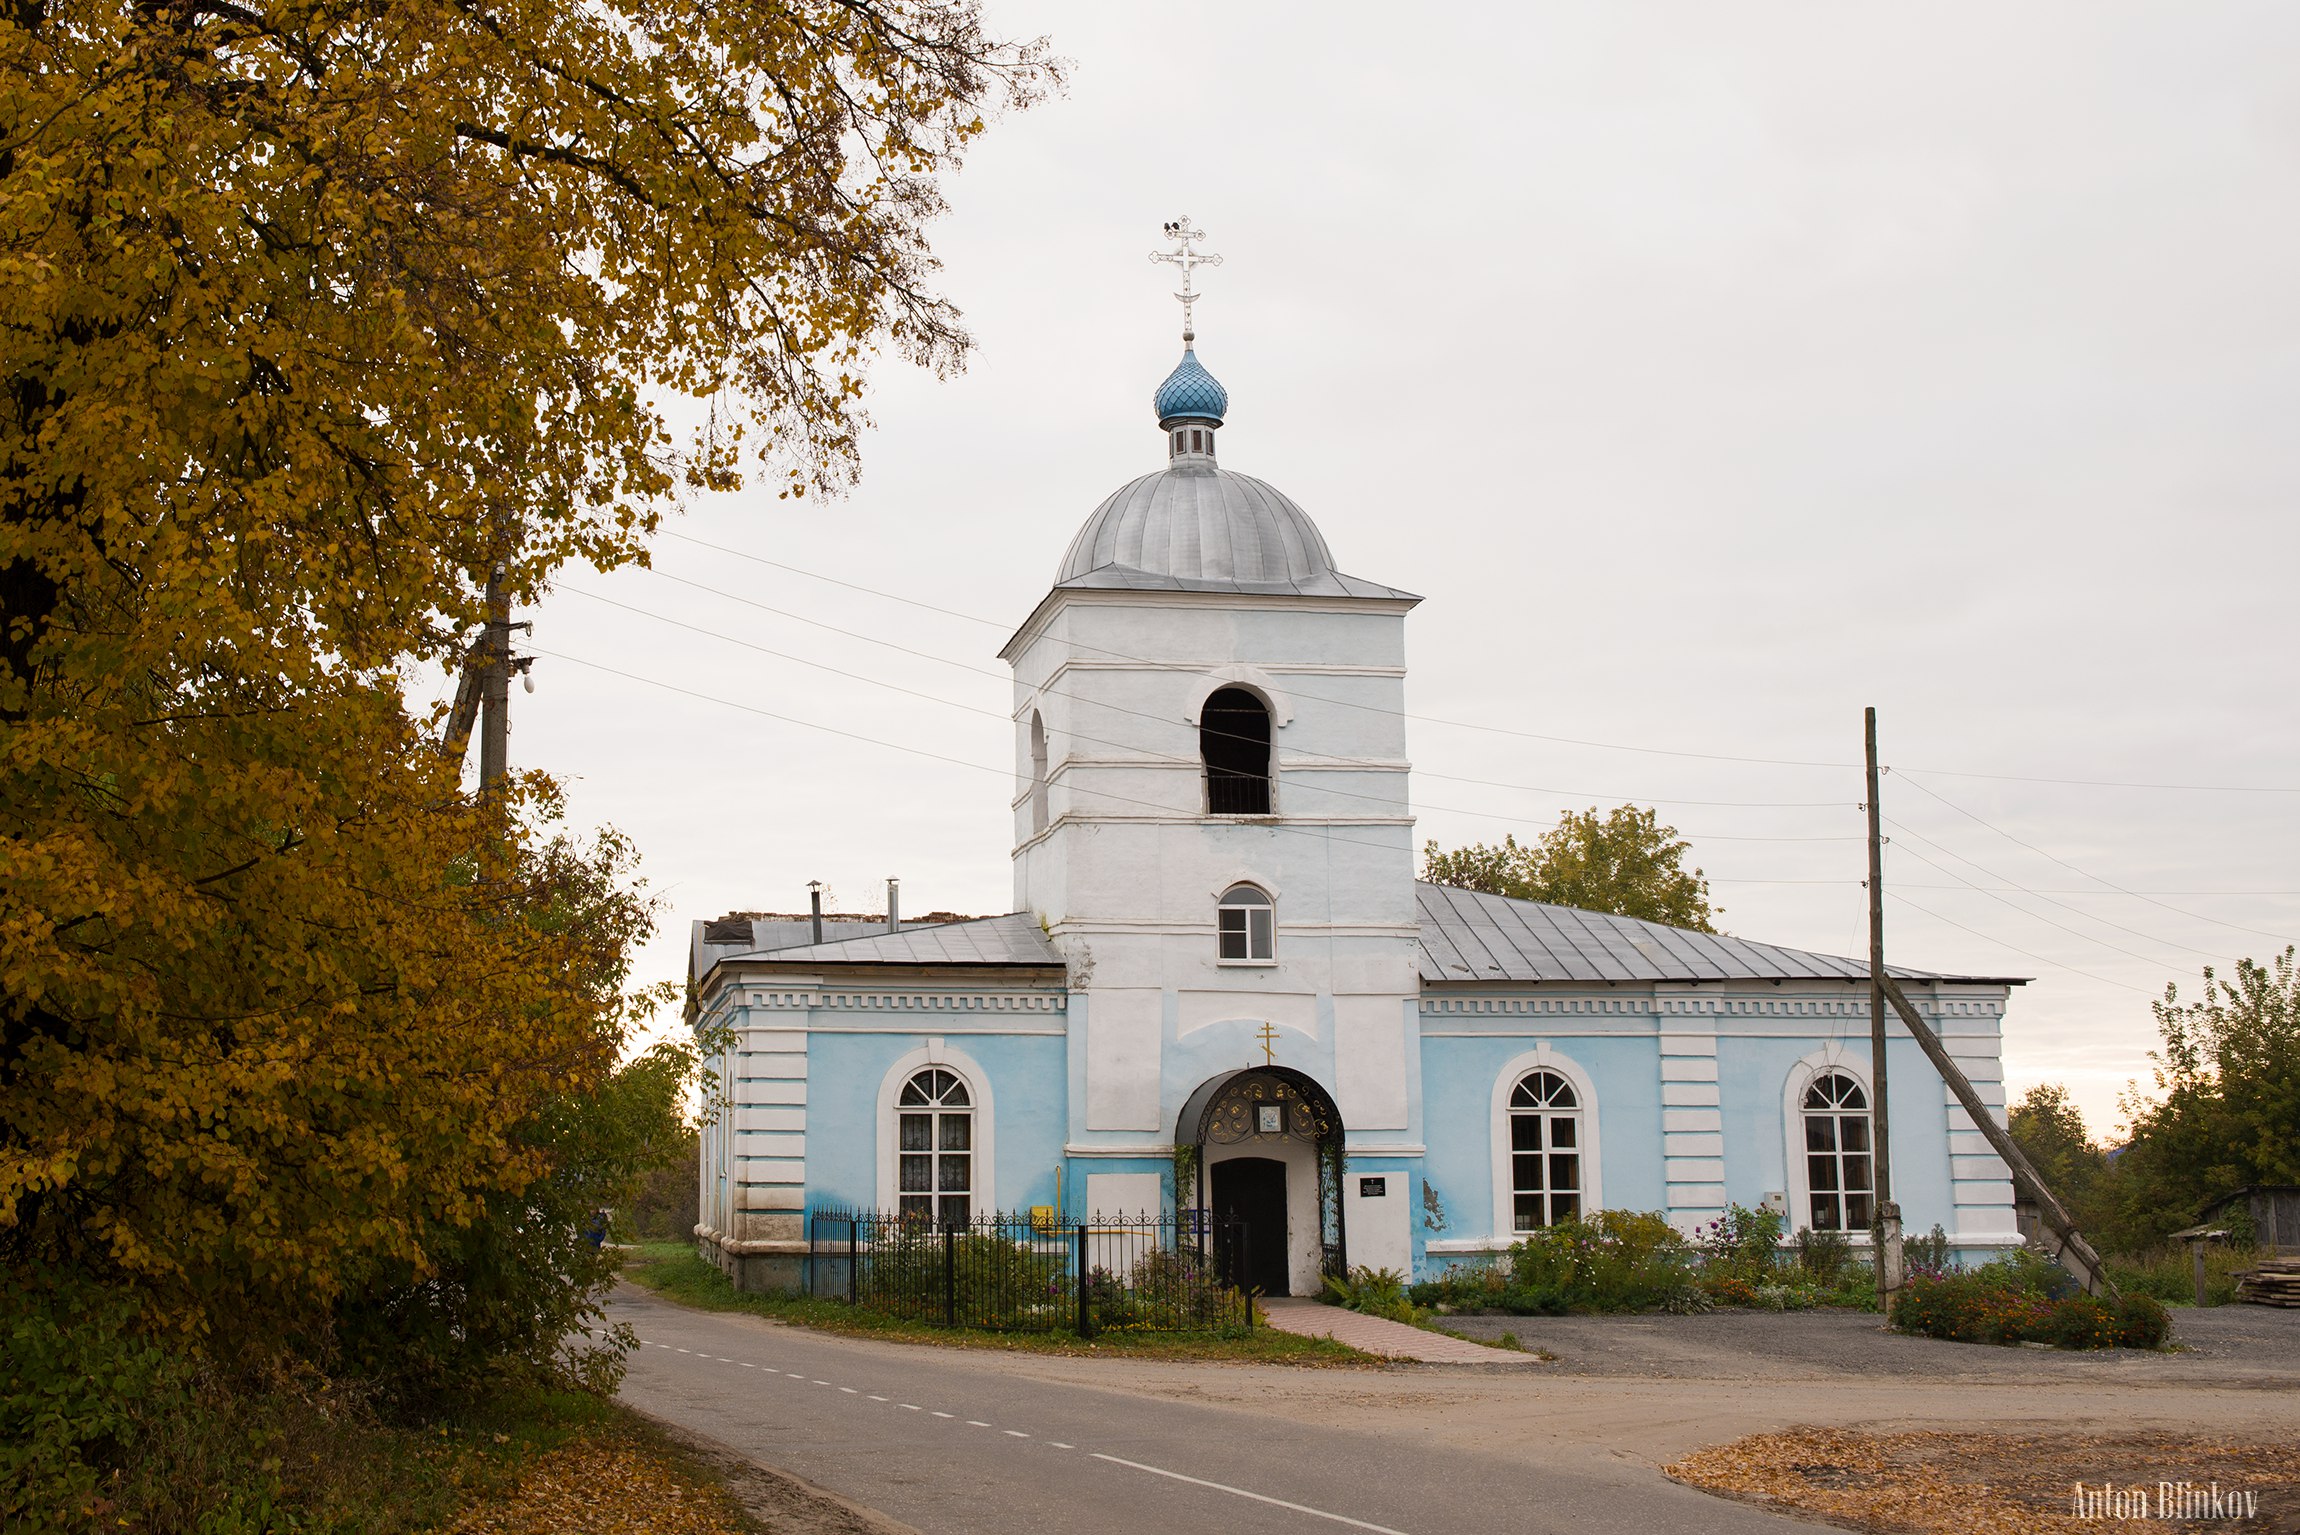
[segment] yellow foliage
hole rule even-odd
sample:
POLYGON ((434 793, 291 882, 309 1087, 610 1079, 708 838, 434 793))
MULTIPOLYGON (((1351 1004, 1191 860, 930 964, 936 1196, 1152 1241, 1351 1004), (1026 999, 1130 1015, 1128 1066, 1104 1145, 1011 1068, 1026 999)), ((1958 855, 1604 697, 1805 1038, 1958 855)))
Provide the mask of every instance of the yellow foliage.
POLYGON ((26 0, 0 17, 0 1094, 0 1248, 13 1264, 78 1261, 139 1283, 183 1326, 253 1330, 314 1310, 385 1265, 424 1266, 427 1238, 536 1174, 514 1128, 550 1097, 592 1088, 622 1045, 626 955, 647 922, 619 842, 581 851, 544 841, 556 798, 543 778, 474 806, 403 703, 412 669, 459 655, 493 565, 524 598, 570 559, 603 568, 640 557, 662 501, 680 485, 734 484, 743 424, 757 427, 790 494, 850 476, 865 367, 882 347, 945 368, 964 352, 954 310, 925 288, 934 184, 995 104, 1021 105, 1050 81, 1041 52, 987 41, 971 4, 397 0, 26 0), (705 430, 677 444, 658 406, 675 394, 714 401, 705 430))

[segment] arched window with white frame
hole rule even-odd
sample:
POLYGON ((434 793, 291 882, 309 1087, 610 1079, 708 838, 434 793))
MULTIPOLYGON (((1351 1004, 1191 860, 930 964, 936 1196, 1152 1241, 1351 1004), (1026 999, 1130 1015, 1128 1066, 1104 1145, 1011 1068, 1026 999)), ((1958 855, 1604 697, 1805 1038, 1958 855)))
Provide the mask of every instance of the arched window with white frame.
POLYGON ((1582 1213, 1584 1140, 1580 1099, 1572 1084, 1556 1071, 1541 1068, 1521 1076, 1510 1095, 1509 1109, 1512 1228, 1517 1232, 1531 1232, 1577 1217, 1582 1213))
POLYGON ((1258 965, 1274 964, 1274 906, 1270 896, 1255 885, 1240 883, 1223 892, 1217 912, 1218 961, 1223 964, 1258 965))
POLYGON ((965 1224, 972 1214, 975 1145, 973 1100, 965 1082, 952 1071, 932 1066, 909 1077, 897 1100, 898 1213, 942 1225, 965 1224))
POLYGON ((1801 1103, 1802 1139, 1811 1230, 1862 1232, 1872 1225, 1874 1190, 1873 1159, 1869 1102, 1864 1086, 1847 1071, 1825 1070, 1815 1074, 1805 1089, 1801 1103))

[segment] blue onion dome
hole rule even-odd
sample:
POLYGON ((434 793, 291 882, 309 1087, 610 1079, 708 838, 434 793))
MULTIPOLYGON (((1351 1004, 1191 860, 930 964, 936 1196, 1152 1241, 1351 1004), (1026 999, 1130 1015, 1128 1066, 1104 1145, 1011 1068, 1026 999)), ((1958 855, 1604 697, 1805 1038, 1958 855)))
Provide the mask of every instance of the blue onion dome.
POLYGON ((1180 418, 1209 420, 1219 425, 1227 409, 1227 391, 1198 361, 1193 350, 1186 350, 1181 362, 1159 387, 1154 396, 1154 407, 1161 425, 1180 418))

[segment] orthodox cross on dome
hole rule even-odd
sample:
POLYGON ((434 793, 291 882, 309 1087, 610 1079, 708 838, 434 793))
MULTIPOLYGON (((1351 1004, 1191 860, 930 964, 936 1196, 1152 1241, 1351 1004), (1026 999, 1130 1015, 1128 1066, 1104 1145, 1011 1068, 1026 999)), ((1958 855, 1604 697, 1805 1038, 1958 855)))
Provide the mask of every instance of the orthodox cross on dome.
POLYGON ((1278 1037, 1278 1032, 1273 1023, 1265 1021, 1259 1031, 1257 1036, 1265 1052, 1265 1065, 1274 1065, 1274 1047, 1278 1037))
POLYGON ((1198 295, 1193 286, 1193 271, 1199 265, 1218 266, 1224 261, 1222 255, 1197 251, 1193 244, 1205 238, 1204 232, 1194 227, 1186 216, 1163 224, 1165 237, 1176 242, 1172 251, 1156 251, 1149 254, 1150 261, 1177 265, 1182 271, 1182 287, 1174 296, 1182 303, 1184 317, 1183 340, 1187 349, 1194 341, 1193 307, 1198 295))

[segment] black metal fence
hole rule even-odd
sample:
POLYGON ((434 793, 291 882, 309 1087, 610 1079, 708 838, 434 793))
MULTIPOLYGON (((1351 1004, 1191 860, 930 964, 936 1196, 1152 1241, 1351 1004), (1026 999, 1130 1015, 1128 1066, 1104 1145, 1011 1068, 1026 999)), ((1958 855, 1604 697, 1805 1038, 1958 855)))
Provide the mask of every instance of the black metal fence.
POLYGON ((809 1293, 895 1317, 943 1325, 1024 1331, 1069 1331, 1086 1337, 1108 1332, 1229 1332, 1253 1326, 1252 1300, 1222 1276, 1246 1271, 1239 1264, 1248 1232, 1235 1222, 1187 1208, 1177 1213, 1079 1217, 1046 1210, 945 1221, 877 1211, 817 1210, 809 1220, 809 1293))

